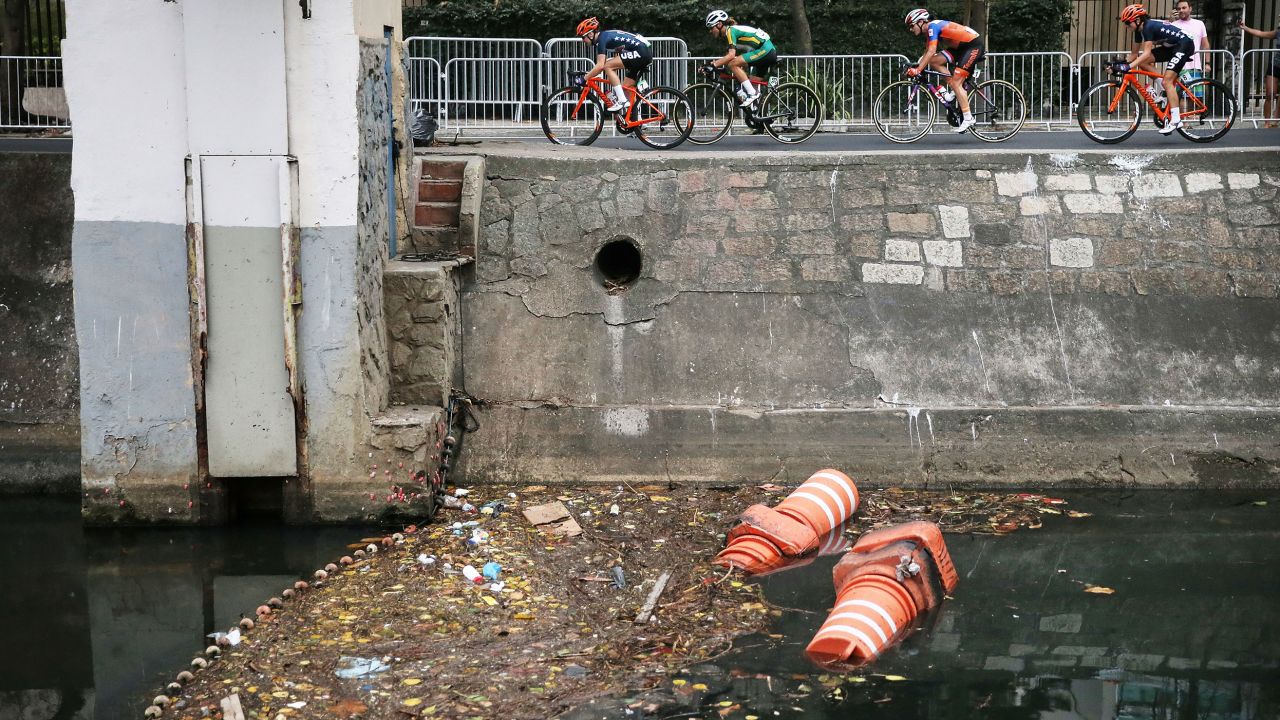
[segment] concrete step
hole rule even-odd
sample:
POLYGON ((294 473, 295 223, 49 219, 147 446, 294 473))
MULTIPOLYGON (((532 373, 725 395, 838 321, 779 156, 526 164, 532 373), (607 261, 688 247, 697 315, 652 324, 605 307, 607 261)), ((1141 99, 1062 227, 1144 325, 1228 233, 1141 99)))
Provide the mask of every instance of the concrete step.
POLYGON ((426 461, 434 452, 436 442, 439 438, 438 428, 444 417, 444 409, 438 406, 426 405, 393 405, 371 419, 371 429, 369 443, 373 448, 387 454, 375 459, 381 462, 411 462, 420 464, 426 461))
POLYGON ((421 163, 421 180, 462 180, 466 162, 454 160, 430 160, 424 158, 421 163))
POLYGON ((456 202, 419 202, 414 209, 415 227, 436 229, 451 228, 457 228, 460 214, 460 204, 456 202))
POLYGON ((461 178, 445 180, 426 179, 419 181, 418 202, 447 202, 456 203, 460 201, 463 187, 461 178))

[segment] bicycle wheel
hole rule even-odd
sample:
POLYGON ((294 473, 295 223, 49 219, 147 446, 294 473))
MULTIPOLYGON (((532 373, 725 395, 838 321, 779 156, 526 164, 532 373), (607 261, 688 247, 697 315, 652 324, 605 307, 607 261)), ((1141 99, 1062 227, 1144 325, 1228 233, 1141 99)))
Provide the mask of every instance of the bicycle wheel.
POLYGON ((872 118, 877 130, 887 139, 896 143, 913 143, 928 133, 935 122, 937 110, 934 100, 920 85, 911 81, 898 81, 884 88, 877 97, 872 108, 872 118))
POLYGON ((779 142, 794 144, 805 141, 815 133, 823 120, 824 109, 818 94, 802 83, 784 83, 766 90, 760 99, 755 118, 763 123, 767 133, 779 142))
POLYGON ((1191 141, 1205 143, 1219 139, 1231 129, 1237 117, 1238 107, 1234 94, 1221 82, 1210 79, 1200 79, 1185 85, 1186 91, 1181 98, 1181 118, 1183 125, 1178 132, 1191 141))
POLYGON ((694 125, 694 110, 688 99, 681 92, 669 87, 654 87, 637 100, 637 105, 632 109, 629 120, 644 123, 635 129, 635 136, 649 146, 658 149, 668 149, 676 147, 689 137, 694 125))
POLYGON ((688 141, 698 144, 710 144, 716 142, 728 133, 734 117, 734 102, 720 84, 706 83, 696 83, 685 88, 683 92, 692 105, 694 113, 694 125, 688 141))
POLYGON ((1136 132, 1143 115, 1143 101, 1132 87, 1126 90, 1123 97, 1115 98, 1121 84, 1114 80, 1105 80, 1095 84, 1086 90, 1077 108, 1077 120, 1081 129, 1091 139, 1102 144, 1112 144, 1121 142, 1136 132), (1111 107, 1113 99, 1116 107, 1111 107))
POLYGON ((968 96, 971 111, 976 121, 971 130, 972 134, 986 142, 1001 142, 1014 136, 1019 132, 1026 120, 1026 110, 1023 96, 1019 89, 1010 82, 999 80, 992 80, 979 84, 968 96))
POLYGON ((601 132, 605 111, 599 100, 594 97, 588 97, 579 104, 579 100, 583 91, 581 87, 567 86, 547 96, 542 105, 541 124, 545 134, 551 142, 564 145, 588 145, 595 141, 601 132))

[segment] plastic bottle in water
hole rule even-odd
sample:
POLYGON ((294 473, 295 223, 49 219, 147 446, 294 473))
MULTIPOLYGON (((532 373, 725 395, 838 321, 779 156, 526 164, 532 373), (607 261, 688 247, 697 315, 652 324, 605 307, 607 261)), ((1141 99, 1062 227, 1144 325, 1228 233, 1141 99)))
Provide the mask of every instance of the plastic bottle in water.
POLYGON ((476 584, 484 584, 484 579, 478 571, 471 565, 467 565, 462 568, 462 573, 466 579, 476 584))
POLYGON ((496 581, 502 571, 502 567, 499 563, 492 561, 485 563, 482 569, 482 574, 485 579, 492 581, 496 581))

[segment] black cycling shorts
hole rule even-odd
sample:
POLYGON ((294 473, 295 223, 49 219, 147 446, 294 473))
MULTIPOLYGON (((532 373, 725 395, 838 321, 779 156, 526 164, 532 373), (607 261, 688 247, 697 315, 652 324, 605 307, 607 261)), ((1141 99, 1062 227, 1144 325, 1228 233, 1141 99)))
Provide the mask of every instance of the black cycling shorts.
POLYGON ((1165 63, 1165 70, 1179 74, 1184 66, 1195 54, 1195 47, 1193 42, 1189 41, 1173 47, 1153 47, 1153 56, 1156 61, 1165 63))
POLYGON ((959 45, 955 48, 944 51, 944 55, 948 60, 953 73, 961 71, 966 75, 972 75, 974 68, 985 56, 985 48, 980 37, 959 45))
POLYGON ((778 63, 778 57, 775 49, 771 49, 755 61, 748 64, 748 73, 753 76, 767 78, 778 63))
POLYGON ((645 48, 641 49, 624 49, 617 52, 615 56, 622 60, 628 77, 638 82, 650 66, 653 57, 650 49, 645 48))

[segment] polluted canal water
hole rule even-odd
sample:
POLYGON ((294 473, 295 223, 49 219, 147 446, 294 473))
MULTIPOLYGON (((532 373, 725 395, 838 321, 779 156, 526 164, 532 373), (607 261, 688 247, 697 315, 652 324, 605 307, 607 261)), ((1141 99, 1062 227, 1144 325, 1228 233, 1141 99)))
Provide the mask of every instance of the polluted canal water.
POLYGON ((351 540, 366 531, 349 527, 286 527, 265 523, 219 528, 154 528, 82 529, 78 497, 5 497, 0 504, 0 554, 4 577, 0 594, 0 616, 6 618, 4 652, 0 657, 0 718, 30 720, 139 718, 152 697, 209 642, 207 634, 230 627, 289 582, 342 554, 351 540))
MULTIPOLYGON (((961 581, 937 611, 917 620, 918 629, 867 666, 838 669, 814 667, 803 652, 835 600, 831 571, 841 554, 824 555, 744 583, 758 583, 769 611, 765 631, 739 638, 732 648, 607 697, 578 697, 557 715, 566 718, 1005 718, 1280 718, 1280 498, 1269 492, 1062 491, 1067 506, 1049 506, 1042 527, 1000 535, 947 533, 946 543, 961 581), (1072 520, 1051 511, 1068 508, 1083 516, 1072 520)), ((368 529, 244 527, 213 529, 81 530, 75 499, 6 499, 0 526, 5 554, 4 615, 10 619, 0 700, 0 718, 138 718, 151 698, 208 643, 207 634, 228 627, 293 581, 340 557, 368 529)), ((368 702, 366 717, 407 717, 399 702, 381 704, 358 680, 332 680, 368 702)), ((582 682, 589 658, 567 658, 561 688, 582 682)), ((286 717, 331 717, 329 705, 316 702, 286 717)), ((868 512, 884 507, 882 491, 866 489, 863 501, 868 512)), ((199 707, 169 708, 165 717, 202 717, 199 707)), ((627 583, 658 570, 630 565, 627 583)), ((539 717, 532 701, 528 713, 510 712, 509 717, 539 717)), ((855 520, 849 539, 870 527, 855 520)), ((561 553, 590 538, 565 541, 561 553)), ((613 579, 605 558, 600 579, 613 579)), ((422 687, 440 686, 427 672, 422 687)), ((390 657, 390 675, 403 660, 390 657)))
POLYGON ((953 597, 917 626, 921 628, 869 665, 840 671, 814 667, 803 653, 834 601, 831 571, 838 554, 759 578, 766 599, 782 611, 767 634, 742 638, 733 650, 711 662, 699 664, 645 692, 597 700, 563 716, 574 720, 635 717, 642 711, 661 718, 1017 718, 1110 720, 1124 718, 1180 718, 1248 720, 1280 717, 1280 508, 1273 493, 1240 491, 1218 492, 1114 491, 1055 492, 1088 518, 1069 522, 1046 522, 1042 528, 1003 535, 947 534, 947 545, 961 579, 953 597))

